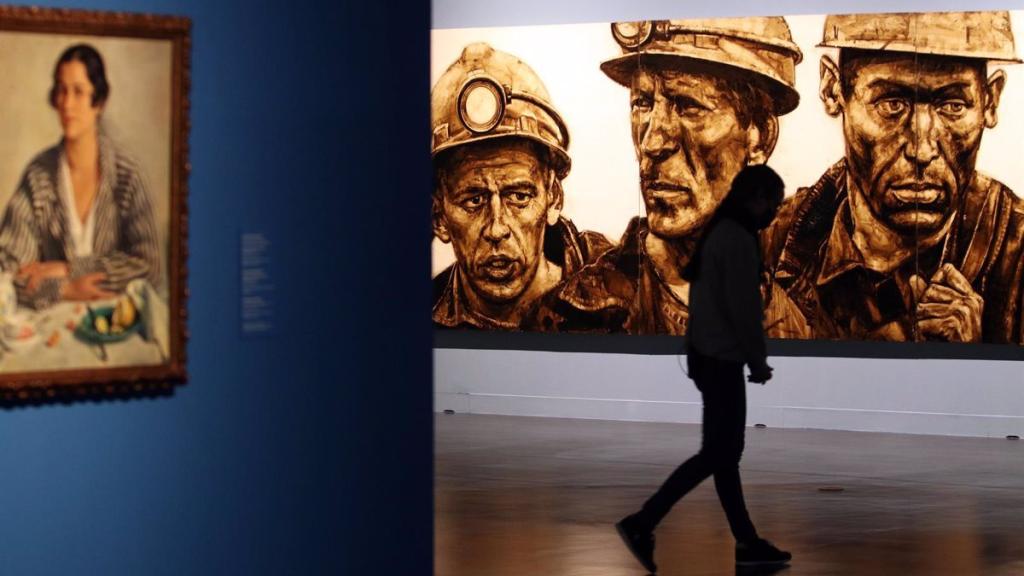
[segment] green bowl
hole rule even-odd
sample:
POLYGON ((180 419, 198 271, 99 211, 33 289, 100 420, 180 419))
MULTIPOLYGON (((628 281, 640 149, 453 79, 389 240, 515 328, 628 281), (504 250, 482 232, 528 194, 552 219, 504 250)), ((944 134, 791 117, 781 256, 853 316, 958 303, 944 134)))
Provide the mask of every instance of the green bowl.
POLYGON ((112 333, 102 334, 96 331, 93 324, 93 318, 96 316, 102 316, 107 318, 111 325, 114 308, 110 306, 93 308, 91 313, 87 312, 80 321, 74 332, 75 336, 84 341, 95 344, 100 343, 110 343, 119 342, 138 332, 141 326, 141 323, 138 318, 132 325, 126 328, 121 333, 112 333))

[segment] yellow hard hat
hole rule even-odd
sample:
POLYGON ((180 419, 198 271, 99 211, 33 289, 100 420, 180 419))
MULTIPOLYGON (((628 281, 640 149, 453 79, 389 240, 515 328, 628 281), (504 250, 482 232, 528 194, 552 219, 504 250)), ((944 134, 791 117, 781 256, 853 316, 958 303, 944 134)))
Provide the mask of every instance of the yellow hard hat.
POLYGON ((904 13, 828 15, 826 19, 820 47, 848 48, 949 56, 1018 63, 1008 11, 974 12, 904 13))
POLYGON ((642 57, 645 66, 679 67, 689 60, 725 66, 747 72, 750 81, 761 88, 773 99, 776 115, 786 114, 796 108, 799 102, 799 95, 795 87, 795 67, 802 59, 802 53, 792 39, 788 25, 782 16, 629 22, 612 23, 612 35, 622 48, 623 54, 600 64, 602 71, 613 80, 626 87, 630 86, 634 73, 642 57))
POLYGON ((437 81, 431 92, 432 136, 432 157, 445 150, 476 142, 511 137, 524 138, 538 142, 551 150, 558 177, 565 178, 571 164, 568 152, 569 132, 561 116, 551 103, 550 96, 538 75, 525 63, 513 55, 497 50, 485 43, 475 43, 466 46, 460 56, 437 81))

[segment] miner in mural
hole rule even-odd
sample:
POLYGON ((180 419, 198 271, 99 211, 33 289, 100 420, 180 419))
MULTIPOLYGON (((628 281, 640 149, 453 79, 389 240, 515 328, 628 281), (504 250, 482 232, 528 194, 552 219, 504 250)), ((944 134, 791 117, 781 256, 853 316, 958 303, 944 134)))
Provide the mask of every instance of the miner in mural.
POLYGON ((537 74, 521 60, 483 43, 469 45, 432 88, 432 154, 435 176, 432 210, 433 235, 453 247, 457 262, 434 278, 435 300, 432 315, 436 326, 453 328, 516 329, 541 295, 611 246, 599 233, 578 232, 570 221, 560 216, 564 196, 561 183, 570 170, 569 132, 537 74))
POLYGON ((769 232, 766 249, 774 266, 774 278, 801 308, 816 338, 852 339, 1022 342, 1022 240, 1024 236, 1024 202, 1003 184, 974 170, 984 130, 997 126, 997 110, 1006 79, 1002 70, 988 71, 989 62, 1013 63, 1017 61, 1008 13, 872 14, 828 16, 822 46, 838 48, 838 58, 822 57, 820 95, 827 113, 842 119, 846 157, 828 169, 819 181, 789 200, 769 232))
MULTIPOLYGON (((619 246, 548 295, 535 318, 541 331, 604 331, 643 334, 685 334, 688 315, 688 283, 680 276, 703 229, 743 166, 766 163, 779 137, 778 117, 793 110, 800 100, 795 85, 795 67, 802 57, 783 17, 757 17, 749 18, 613 23, 612 33, 623 53, 601 64, 604 74, 630 90, 630 120, 646 216, 631 220, 619 246)), ((806 337, 806 326, 783 292, 767 287, 765 294, 769 335, 777 337, 806 337)))

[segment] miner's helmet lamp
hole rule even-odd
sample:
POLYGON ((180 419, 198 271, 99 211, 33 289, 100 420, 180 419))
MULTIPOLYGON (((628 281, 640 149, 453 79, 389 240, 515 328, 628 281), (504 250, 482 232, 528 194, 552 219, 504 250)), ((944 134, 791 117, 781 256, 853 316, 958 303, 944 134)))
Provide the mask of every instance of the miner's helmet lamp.
POLYGON ((554 107, 543 100, 524 92, 517 92, 510 87, 504 86, 493 77, 481 74, 467 79, 460 90, 457 104, 459 117, 467 129, 476 134, 487 134, 501 124, 506 114, 506 106, 516 99, 532 104, 542 109, 556 123, 558 130, 558 142, 563 149, 567 149, 569 144, 569 134, 564 122, 554 107))
POLYGON ((654 27, 652 21, 640 21, 636 22, 616 22, 611 24, 611 29, 613 37, 618 44, 625 49, 636 49, 645 44, 652 38, 654 27))
POLYGON ((509 54, 496 50, 485 43, 475 43, 465 47, 459 58, 451 65, 434 86, 431 96, 432 118, 432 156, 449 149, 476 142, 512 137, 525 138, 541 144, 551 151, 551 157, 558 176, 564 178, 569 171, 570 161, 567 151, 570 139, 568 128, 556 108, 552 105, 547 91, 537 74, 521 60, 509 54))

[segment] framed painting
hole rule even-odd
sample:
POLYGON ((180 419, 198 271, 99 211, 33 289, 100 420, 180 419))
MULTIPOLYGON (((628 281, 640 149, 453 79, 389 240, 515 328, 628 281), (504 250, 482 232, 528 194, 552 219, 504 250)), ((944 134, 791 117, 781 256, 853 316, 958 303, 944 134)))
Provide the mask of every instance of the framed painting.
POLYGON ((187 197, 191 20, 174 16, 2 6, 0 10, 0 129, 0 244, 0 396, 7 401, 167 389, 186 379, 187 297, 187 197))

